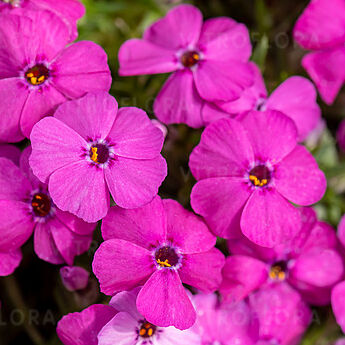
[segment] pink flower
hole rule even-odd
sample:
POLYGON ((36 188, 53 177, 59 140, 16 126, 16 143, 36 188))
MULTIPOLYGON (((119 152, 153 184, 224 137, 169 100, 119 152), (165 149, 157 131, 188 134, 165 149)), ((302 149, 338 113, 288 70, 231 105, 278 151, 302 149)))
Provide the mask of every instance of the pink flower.
POLYGON ((303 146, 297 145, 297 132, 293 121, 281 113, 276 111, 269 110, 262 112, 254 111, 250 112, 239 121, 231 119, 222 119, 208 126, 203 133, 199 144, 191 154, 189 165, 193 175, 198 181, 192 190, 191 203, 194 210, 204 217, 213 232, 219 236, 229 238, 237 236, 240 228, 244 235, 257 244, 267 247, 273 247, 278 244, 287 241, 300 231, 300 213, 289 201, 299 205, 310 205, 320 200, 326 190, 326 180, 324 174, 320 171, 314 158, 303 146))
POLYGON ((120 75, 138 75, 174 72, 167 81, 158 95, 154 103, 154 111, 159 120, 166 124, 175 123, 185 123, 194 128, 204 126, 201 111, 204 100, 213 101, 230 101, 239 98, 242 91, 253 83, 253 72, 248 60, 251 54, 251 45, 247 28, 231 19, 224 17, 206 20, 203 24, 202 14, 196 7, 189 5, 180 5, 169 11, 167 15, 153 24, 145 31, 143 39, 132 39, 124 43, 119 51, 120 75))
POLYGON ((245 90, 239 99, 231 102, 218 102, 214 105, 211 103, 205 103, 203 110, 203 118, 206 123, 210 123, 215 121, 220 118, 234 116, 253 110, 263 111, 266 110, 276 110, 282 112, 294 121, 298 131, 298 140, 303 141, 319 123, 321 115, 321 111, 316 101, 317 95, 316 91, 312 83, 303 77, 295 76, 289 78, 285 81, 268 97, 263 78, 259 69, 255 64, 252 64, 255 75, 255 81, 253 85, 245 90))
POLYGON ((88 94, 80 99, 64 103, 58 108, 53 117, 45 118, 35 125, 31 135, 33 151, 30 159, 30 163, 35 175, 42 181, 48 183, 51 196, 55 204, 61 209, 72 213, 89 222, 97 221, 107 214, 109 207, 109 190, 117 206, 127 208, 133 208, 141 206, 151 201, 157 193, 160 185, 166 176, 167 172, 166 162, 160 154, 163 143, 163 134, 161 130, 153 125, 144 111, 133 107, 129 107, 118 109, 118 104, 114 98, 105 92, 88 94))
POLYGON ((71 291, 75 291, 82 290, 86 288, 89 282, 90 273, 88 271, 81 267, 77 266, 65 266, 60 268, 60 274, 63 284, 67 290, 71 291))
POLYGON ((59 321, 57 329, 58 336, 64 345, 112 345, 119 344, 142 345, 200 345, 200 337, 195 333, 189 330, 181 331, 173 327, 158 327, 148 322, 138 311, 136 305, 136 299, 140 288, 136 288, 131 291, 120 292, 110 301, 109 306, 103 305, 93 305, 79 313, 74 313, 66 315, 59 321))
POLYGON ((294 39, 304 48, 313 51, 305 56, 302 61, 303 66, 315 83, 323 100, 328 104, 332 104, 345 80, 345 73, 344 69, 345 59, 345 2, 342 0, 312 0, 301 15, 296 24, 294 30, 294 39))
POLYGON ((232 255, 227 258, 223 271, 223 281, 219 291, 226 300, 236 300, 244 298, 254 291, 264 286, 284 283, 289 285, 300 293, 301 297, 307 302, 314 305, 326 305, 330 303, 331 291, 335 284, 340 281, 344 273, 342 258, 338 252, 338 242, 334 230, 326 223, 317 221, 314 212, 310 209, 301 209, 303 221, 299 234, 289 243, 285 243, 272 249, 265 248, 257 246, 243 237, 242 239, 229 241, 229 248, 232 255))
POLYGON ((77 27, 77 20, 83 16, 85 12, 85 8, 82 3, 78 0, 60 0, 56 1, 52 0, 6 0, 1 2, 0 3, 0 12, 7 14, 11 12, 15 14, 23 15, 30 14, 27 12, 33 11, 48 10, 52 12, 65 22, 66 25, 68 26, 72 41, 78 36, 77 27))
POLYGON ((336 136, 337 142, 339 146, 340 149, 344 152, 345 152, 345 120, 343 120, 339 125, 338 129, 337 130, 336 136))
MULTIPOLYGON (((72 266, 75 256, 86 251, 90 245, 95 224, 89 224, 68 213, 60 211, 52 201, 46 185, 40 183, 32 173, 28 163, 28 159, 31 149, 27 148, 21 154, 19 167, 6 158, 0 158, 0 211, 2 240, 0 242, 0 252, 17 251, 24 244, 34 231, 34 248, 36 253, 41 259, 54 264, 60 264, 66 262, 72 266)), ((3 266, 7 265, 7 261, 2 261, 3 266)))
POLYGON ((100 283, 102 292, 109 295, 144 284, 137 298, 137 306, 140 313, 152 324, 163 327, 172 325, 180 329, 187 329, 194 324, 196 315, 190 300, 181 282, 206 292, 214 291, 218 288, 221 281, 221 272, 224 262, 224 255, 214 247, 216 239, 209 231, 206 225, 197 216, 186 210, 174 200, 162 200, 157 196, 151 203, 139 209, 127 210, 116 207, 112 207, 102 224, 102 233, 105 241, 96 252, 93 263, 93 270, 100 283))
POLYGON ((107 61, 107 56, 101 47, 92 42, 82 41, 66 46, 70 40, 68 28, 56 15, 48 11, 35 11, 30 13, 30 17, 4 14, 0 15, 0 97, 1 101, 0 106, 0 140, 10 142, 20 141, 25 137, 29 137, 33 125, 45 116, 52 115, 57 106, 67 100, 83 96, 86 92, 101 90, 108 91, 111 83, 111 77, 107 61))

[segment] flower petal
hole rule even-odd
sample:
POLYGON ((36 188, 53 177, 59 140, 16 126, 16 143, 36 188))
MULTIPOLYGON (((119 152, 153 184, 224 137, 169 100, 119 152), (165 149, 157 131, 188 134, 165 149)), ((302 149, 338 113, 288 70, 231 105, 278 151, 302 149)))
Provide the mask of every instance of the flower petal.
POLYGON ((203 220, 191 212, 185 209, 175 200, 167 199, 169 200, 163 200, 163 204, 167 220, 167 238, 171 238, 174 244, 185 254, 191 254, 204 252, 213 248, 216 242, 216 237, 212 235, 203 220))
POLYGON ((118 105, 114 97, 103 91, 93 93, 87 93, 84 97, 64 103, 57 110, 54 115, 54 117, 61 121, 71 128, 86 140, 106 139, 113 125, 117 113, 118 105))
POLYGON ((57 334, 64 345, 98 345, 97 335, 106 324, 114 317, 116 313, 115 309, 109 306, 96 304, 89 307, 81 312, 73 313, 64 316, 59 322, 57 328, 57 334))
POLYGON ((176 7, 169 11, 165 17, 157 21, 146 30, 144 34, 144 39, 163 47, 174 50, 184 48, 195 45, 199 38, 203 20, 202 15, 199 9, 191 5, 183 4, 176 7))
POLYGON ((154 159, 146 160, 138 160, 118 157, 110 167, 105 170, 105 178, 111 194, 116 204, 121 207, 126 208, 134 208, 142 206, 150 202, 158 192, 159 187, 167 175, 167 169, 166 162, 163 157, 160 155, 154 159))
POLYGON ((32 153, 30 157, 29 162, 34 174, 43 182, 46 182, 51 174, 58 169, 63 167, 71 163, 80 161, 83 151, 81 150, 87 146, 86 141, 72 129, 57 119, 52 117, 48 117, 43 119, 34 126, 30 136, 32 147, 32 153))
POLYGON ((258 245, 271 248, 279 244, 290 241, 299 231, 301 226, 301 220, 299 211, 283 197, 273 189, 269 190, 257 190, 252 194, 244 208, 241 220, 241 228, 244 235, 258 245))
POLYGON ((0 276, 6 276, 11 275, 14 271, 19 265, 22 259, 22 255, 21 250, 13 250, 15 251, 5 252, 0 252, 0 260, 1 264, 0 265, 0 276))
POLYGON ((193 176, 198 180, 210 177, 238 176, 242 178, 248 168, 250 163, 254 160, 253 151, 246 132, 242 125, 238 121, 231 119, 222 119, 207 127, 202 134, 200 142, 190 155, 189 164, 193 176))
POLYGON ((265 111, 251 111, 241 118, 241 123, 246 130, 254 152, 255 158, 264 162, 269 160, 271 164, 275 164, 278 162, 293 150, 297 143, 297 130, 293 121, 285 115, 278 111, 270 110, 265 111))
POLYGON ((196 87, 201 97, 206 100, 211 102, 222 101, 232 101, 238 99, 245 88, 254 84, 254 73, 251 64, 235 60, 222 61, 212 60, 203 60, 200 61, 194 74, 196 87))
POLYGON ((115 239, 119 239, 128 241, 147 249, 151 249, 157 246, 165 240, 166 236, 166 217, 162 202, 159 196, 156 196, 151 202, 139 208, 133 209, 124 209, 117 206, 111 207, 107 215, 102 222, 102 235, 104 240, 115 239))
POLYGON ((186 284, 190 285, 204 292, 213 292, 217 290, 222 282, 222 276, 221 272, 225 262, 224 255, 217 248, 213 248, 207 252, 203 252, 195 254, 191 254, 183 255, 182 267, 178 271, 181 281, 186 284))
POLYGON ((171 47, 167 48, 161 47, 148 41, 139 39, 130 39, 121 46, 118 56, 120 66, 119 73, 120 76, 126 76, 150 74, 168 73, 177 70, 179 67, 175 52, 171 47))
POLYGON ((43 89, 34 90, 30 92, 23 108, 20 120, 20 128, 22 133, 28 138, 30 137, 30 134, 34 125, 44 117, 53 114, 57 106, 62 103, 66 101, 66 98, 57 90, 52 86, 49 85, 43 89))
POLYGON ((315 203, 319 201, 325 193, 327 182, 324 173, 319 169, 316 161, 304 146, 297 146, 294 150, 281 161, 276 167, 274 179, 277 191, 289 200, 299 205, 307 206, 315 203))
POLYGON ((339 240, 345 249, 345 215, 343 215, 338 225, 338 233, 337 233, 339 240))
POLYGON ((196 314, 192 304, 186 292, 176 271, 168 269, 161 269, 163 270, 156 271, 145 284, 139 293, 137 300, 137 306, 140 313, 151 323, 158 326, 163 327, 173 326, 182 330, 190 328, 195 322, 196 318, 196 314))
MULTIPOLYGON (((216 105, 214 103, 206 102, 205 103, 201 110, 202 116, 202 118, 205 124, 205 126, 207 126, 212 123, 224 118, 228 118, 228 117, 232 118, 233 116, 224 111, 216 105)), ((237 102, 235 101, 233 102, 229 102, 232 103, 237 102)))
POLYGON ((22 202, 18 201, 6 200, 0 200, 0 231, 1 235, 0 240, 0 251, 3 252, 11 251, 16 249, 23 245, 28 239, 31 235, 34 227, 34 223, 32 222, 31 217, 29 213, 29 208, 27 203, 22 202))
POLYGON ((109 305, 119 312, 125 312, 131 315, 134 319, 138 320, 142 319, 142 315, 138 312, 136 305, 136 301, 137 297, 138 294, 141 289, 141 287, 137 287, 132 290, 128 291, 123 291, 118 293, 113 297, 109 303, 109 305))
POLYGON ((154 101, 154 112, 159 120, 166 124, 184 123, 194 128, 198 128, 203 126, 203 122, 201 114, 201 109, 204 102, 200 97, 194 83, 194 78, 192 72, 186 68, 173 73, 165 83, 154 101))
POLYGON ((333 0, 330 2, 326 0, 314 0, 309 3, 295 25, 294 32, 294 38, 304 49, 315 50, 324 49, 345 43, 345 3, 341 0, 333 0))
POLYGON ((225 301, 232 302, 244 299, 254 291, 261 287, 268 279, 268 271, 267 264, 252 257, 240 255, 234 255, 227 258, 222 272, 223 280, 219 290, 225 301))
POLYGON ((345 62, 345 48, 341 46, 340 47, 322 51, 313 52, 305 55, 302 61, 302 65, 316 85, 321 96, 325 103, 332 104, 344 82, 345 78, 345 72, 343 69, 345 62))
POLYGON ((20 161, 21 152, 19 148, 13 145, 5 144, 0 144, 0 157, 6 158, 10 160, 17 166, 19 166, 19 159, 20 161))
POLYGON ((314 85, 310 81, 305 78, 295 76, 289 78, 280 85, 270 96, 267 101, 266 105, 268 109, 276 110, 280 111, 291 118, 295 123, 298 131, 299 141, 303 141, 319 123, 321 115, 321 110, 316 101, 317 95, 314 85))
POLYGON ((344 333, 345 331, 345 301, 344 297, 345 293, 345 281, 344 281, 339 284, 333 288, 331 299, 332 303, 332 308, 337 322, 340 326, 342 329, 344 333))
POLYGON ((44 223, 38 223, 35 228, 34 235, 34 248, 35 252, 39 258, 43 260, 52 264, 63 264, 65 261, 61 255, 58 249, 52 236, 50 226, 44 223))
POLYGON ((2 114, 0 118, 0 140, 3 142, 17 142, 25 138, 20 129, 20 119, 22 112, 22 110, 28 97, 28 92, 23 86, 19 78, 0 79, 0 99, 2 100, 0 103, 0 113, 2 114))
POLYGON ((191 204, 194 211, 204 217, 212 232, 218 236, 225 238, 237 237, 238 233, 240 230, 240 220, 243 208, 251 193, 246 185, 244 185, 242 179, 230 178, 212 178, 199 181, 193 188, 191 195, 191 204), (237 196, 234 198, 230 197, 232 196, 237 196))
POLYGON ((206 59, 209 59, 221 61, 236 60, 246 62, 250 58, 252 49, 248 30, 246 26, 237 22, 230 18, 221 17, 219 18, 214 18, 206 20, 203 25, 199 43, 199 45, 206 59))
POLYGON ((103 218, 107 214, 109 207, 109 193, 105 183, 103 170, 91 165, 85 160, 67 165, 57 170, 50 176, 49 183, 49 192, 55 204, 63 211, 69 212, 81 218, 87 222, 95 222, 103 218))
POLYGON ((104 294, 113 295, 117 292, 125 290, 129 290, 139 285, 151 275, 154 269, 154 260, 150 251, 142 247, 126 241, 117 239, 104 241, 96 252, 93 261, 93 271, 100 283, 101 290, 104 294))
POLYGON ((68 98, 78 98, 83 96, 86 92, 108 91, 110 88, 112 80, 107 60, 107 55, 101 47, 95 43, 88 41, 80 41, 65 48, 62 52, 52 64, 51 67, 54 72, 54 77, 52 81, 53 85, 63 94, 68 98))
POLYGON ((134 107, 126 107, 118 109, 119 110, 109 134, 109 137, 114 145, 113 149, 115 153, 115 155, 128 158, 143 159, 149 159, 156 158, 159 154, 162 148, 164 140, 162 132, 158 127, 154 126, 145 111, 134 107))

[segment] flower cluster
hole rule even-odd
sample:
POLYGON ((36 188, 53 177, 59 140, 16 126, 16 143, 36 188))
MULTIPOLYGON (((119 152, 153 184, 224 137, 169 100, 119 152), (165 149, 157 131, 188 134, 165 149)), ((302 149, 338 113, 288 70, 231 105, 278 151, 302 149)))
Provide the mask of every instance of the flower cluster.
MULTIPOLYGON (((320 220, 312 206, 321 200, 326 190, 327 181, 316 160, 303 143, 322 127, 321 110, 317 103, 317 94, 312 82, 300 76, 290 76, 269 95, 259 68, 249 60, 252 52, 249 33, 245 25, 225 17, 203 20, 201 12, 193 5, 179 5, 146 29, 142 39, 132 39, 123 43, 118 56, 121 76, 172 73, 155 99, 154 114, 165 125, 183 123, 193 128, 205 127, 189 158, 189 168, 196 181, 190 195, 191 209, 187 210, 176 200, 159 197, 158 192, 167 175, 167 164, 161 153, 167 129, 149 119, 145 111, 135 107, 118 108, 117 100, 110 94, 111 76, 105 52, 96 43, 85 41, 72 42, 77 38, 77 21, 85 11, 79 0, 19 0, 0 2, 0 149, 0 276, 11 275, 22 260, 21 248, 33 234, 34 250, 39 258, 53 264, 68 264, 60 269, 63 284, 70 291, 81 291, 88 288, 90 278, 89 271, 74 265, 75 258, 88 250, 98 220, 103 240, 92 258, 92 269, 102 293, 112 297, 108 305, 95 303, 82 311, 64 316, 57 326, 58 336, 65 345, 203 345, 262 344, 295 345, 311 323, 311 306, 332 305, 337 321, 345 333, 345 218, 339 225, 338 236, 330 224, 320 220), (22 142, 23 151, 8 143, 22 142)), ((345 62, 345 4, 341 1, 313 0, 296 23, 294 36, 303 47, 313 51, 302 60, 326 103, 332 103, 345 78, 338 68, 345 62)), ((345 142, 341 129, 338 133, 338 142, 345 142)))

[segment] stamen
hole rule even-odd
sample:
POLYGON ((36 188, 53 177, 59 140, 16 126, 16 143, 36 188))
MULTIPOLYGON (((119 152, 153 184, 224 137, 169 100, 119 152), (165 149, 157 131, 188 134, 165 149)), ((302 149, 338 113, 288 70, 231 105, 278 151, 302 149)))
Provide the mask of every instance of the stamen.
POLYGON ((277 280, 281 281, 285 280, 286 276, 287 269, 287 265, 285 261, 279 261, 272 265, 269 273, 269 277, 273 280, 277 280))
POLYGON ((265 186, 270 182, 271 176, 270 170, 264 165, 259 165, 255 167, 249 172, 249 179, 252 184, 257 187, 261 187, 265 186))
POLYGON ((98 144, 91 146, 89 154, 91 160, 96 163, 101 164, 103 164, 107 162, 109 158, 109 151, 108 147, 104 144, 98 144))
POLYGON ((139 331, 139 335, 144 338, 148 338, 153 336, 156 331, 157 327, 154 325, 146 321, 144 321, 141 326, 140 330, 139 331))
POLYGON ((155 259, 157 263, 160 267, 169 268, 176 266, 179 262, 179 257, 175 250, 171 247, 167 246, 166 246, 159 248, 155 253, 155 259))
POLYGON ((199 62, 200 58, 200 54, 196 51, 186 51, 181 57, 181 63, 182 63, 184 67, 190 68, 197 64, 199 62))
POLYGON ((48 195, 47 195, 43 193, 36 193, 33 197, 31 203, 31 205, 33 209, 34 214, 39 217, 45 217, 50 213, 51 207, 51 201, 48 195))
POLYGON ((41 64, 39 64, 31 68, 25 73, 25 77, 28 82, 32 85, 37 86, 43 84, 49 77, 49 71, 47 67, 41 64))

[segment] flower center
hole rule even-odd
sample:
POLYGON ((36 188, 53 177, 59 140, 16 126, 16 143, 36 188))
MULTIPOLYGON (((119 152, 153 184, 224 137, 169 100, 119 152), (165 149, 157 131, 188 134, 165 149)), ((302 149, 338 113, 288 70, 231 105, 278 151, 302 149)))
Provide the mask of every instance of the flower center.
POLYGON ((148 338, 152 337, 155 333, 157 328, 156 326, 146 321, 144 321, 141 326, 139 331, 139 335, 143 338, 148 338))
POLYGON ((109 150, 107 146, 103 144, 96 144, 91 146, 89 154, 92 161, 99 164, 102 164, 107 162, 109 158, 109 150))
POLYGON ((269 169, 264 165, 259 165, 255 167, 249 172, 249 179, 254 186, 258 187, 262 187, 266 185, 270 182, 271 178, 271 173, 269 169))
POLYGON ((175 250, 167 245, 156 250, 155 255, 155 259, 158 265, 162 267, 172 267, 176 266, 179 262, 179 257, 175 250))
POLYGON ((35 86, 43 84, 49 77, 49 71, 47 67, 42 64, 38 64, 31 68, 26 71, 25 76, 26 79, 30 84, 35 86))
POLYGON ((51 207, 51 201, 48 195, 47 195, 43 193, 35 193, 33 197, 31 203, 34 212, 36 216, 41 217, 45 217, 50 213, 51 207))
POLYGON ((277 280, 281 281, 285 280, 287 271, 287 263, 284 261, 278 261, 272 265, 270 270, 269 277, 273 280, 277 280))
POLYGON ((186 51, 181 57, 181 63, 182 63, 184 67, 190 68, 197 64, 199 62, 200 58, 200 54, 196 51, 186 51))

